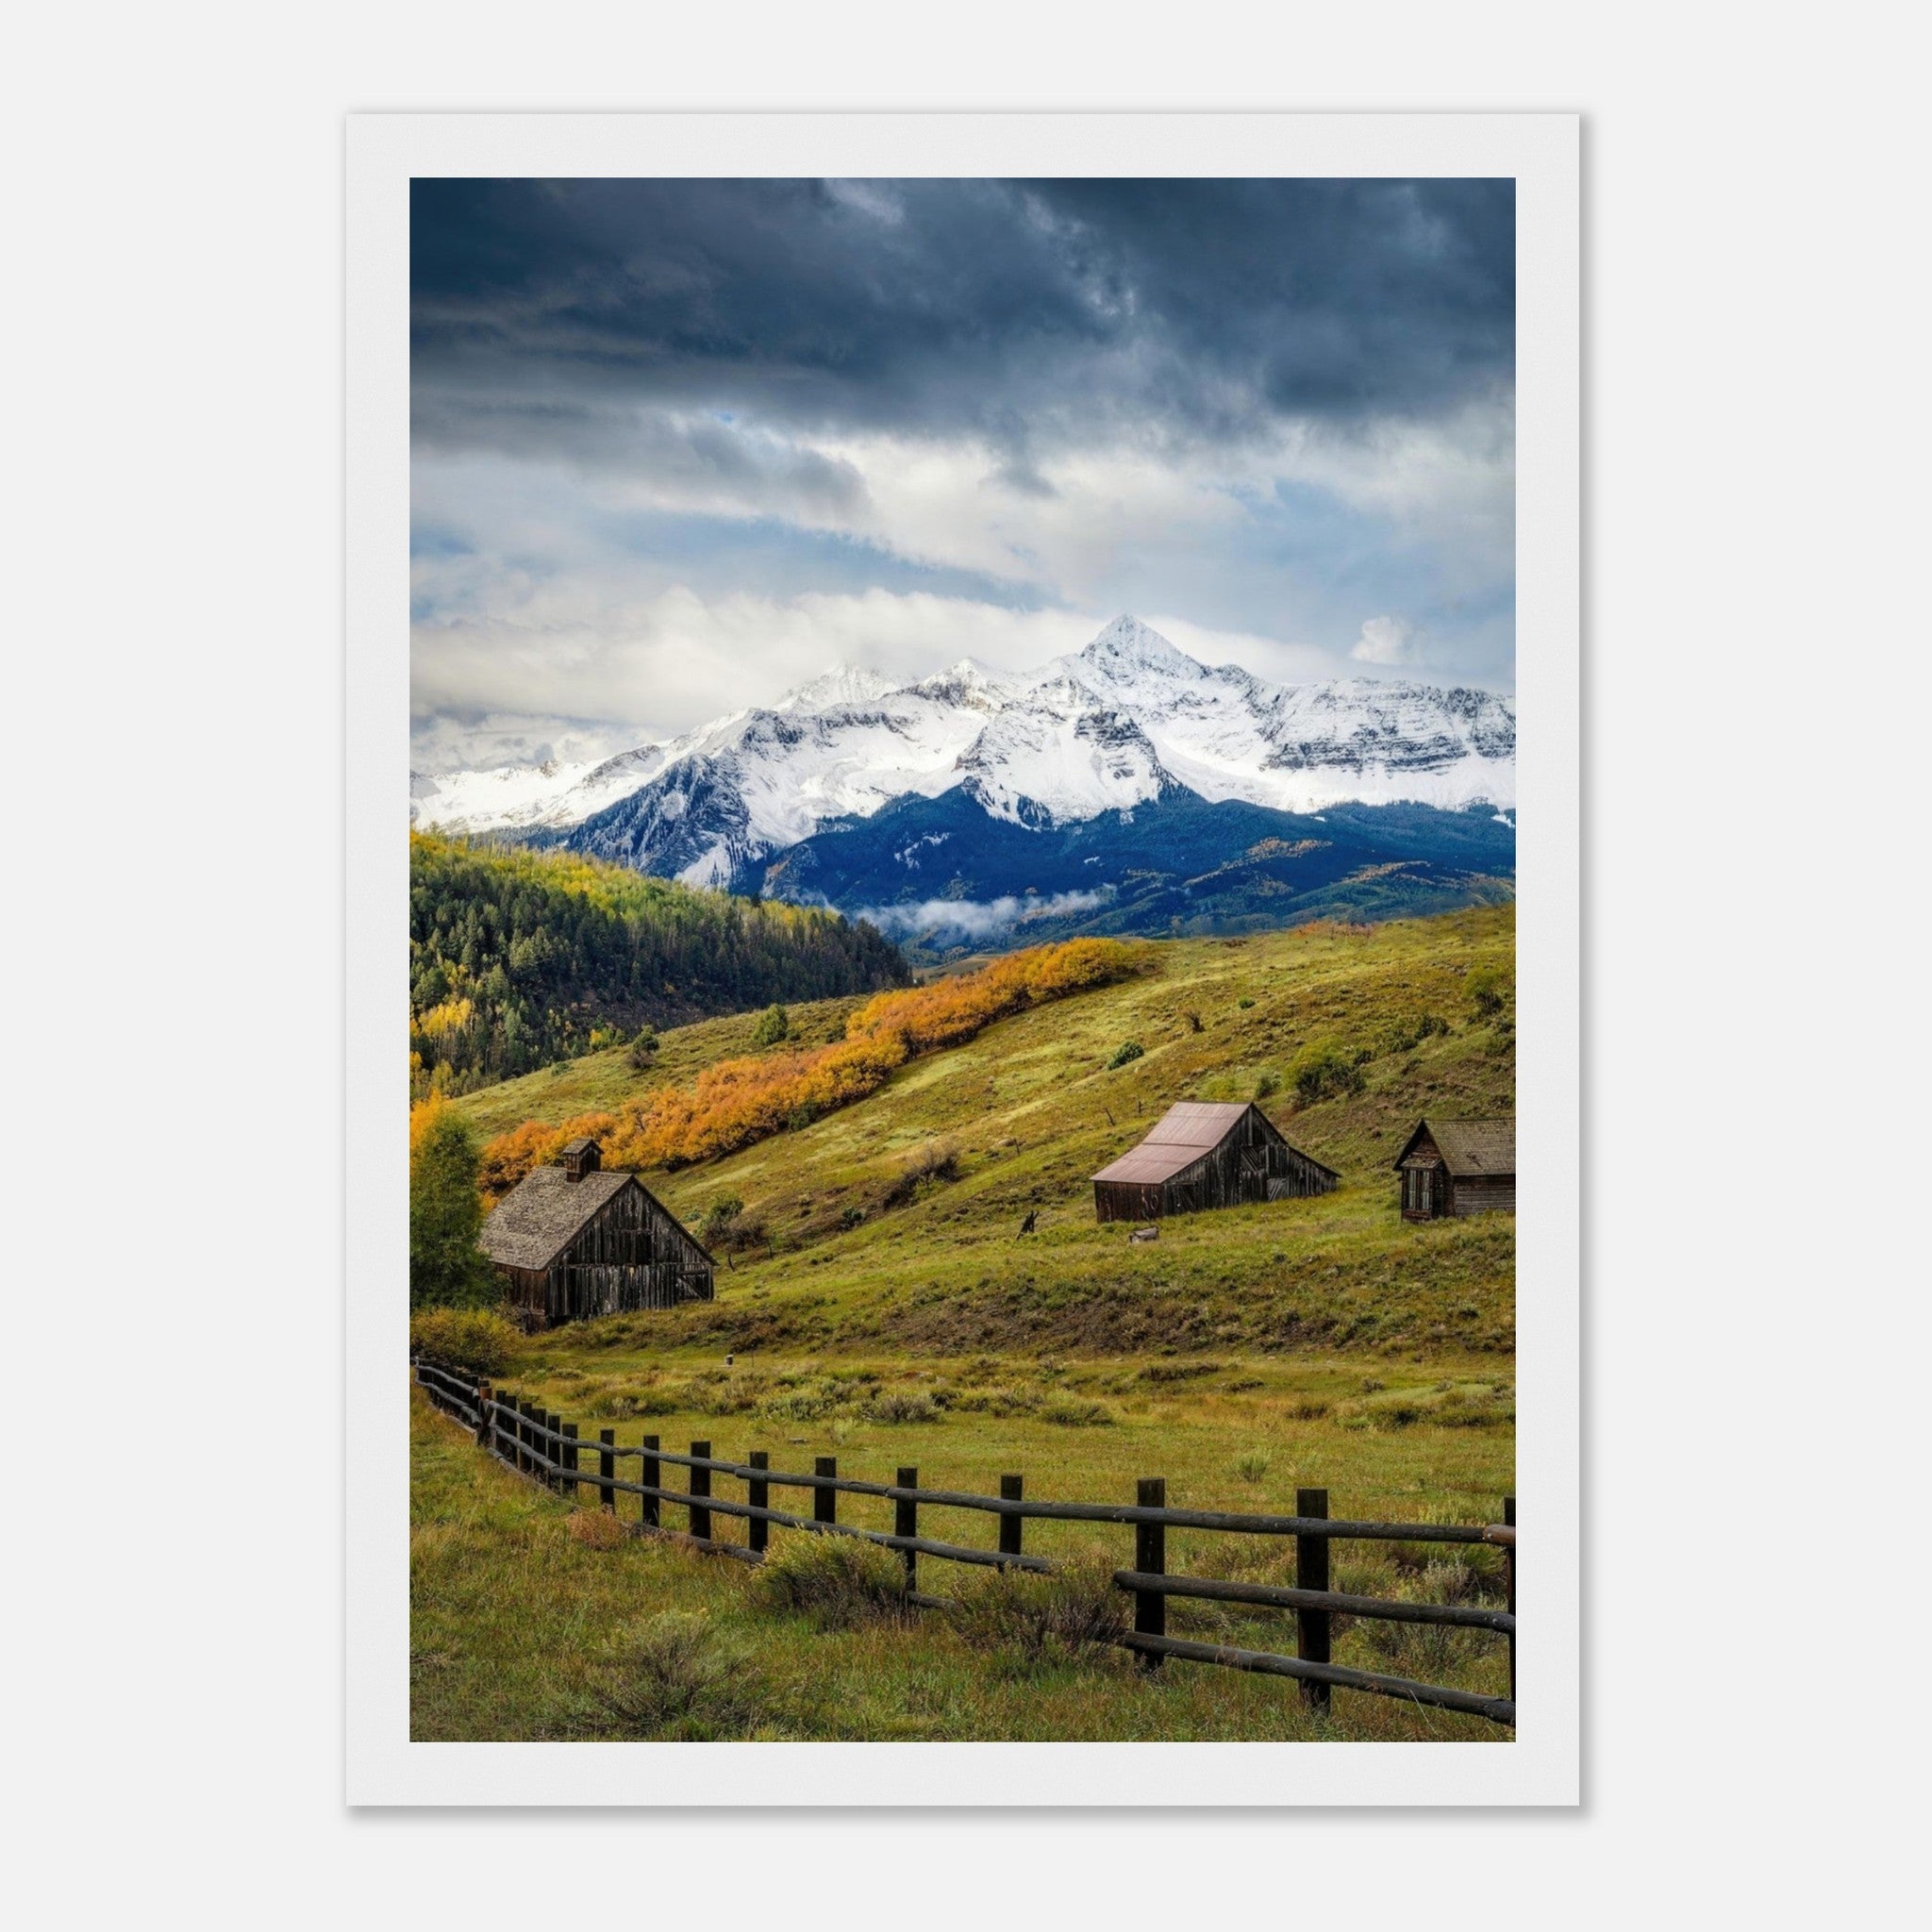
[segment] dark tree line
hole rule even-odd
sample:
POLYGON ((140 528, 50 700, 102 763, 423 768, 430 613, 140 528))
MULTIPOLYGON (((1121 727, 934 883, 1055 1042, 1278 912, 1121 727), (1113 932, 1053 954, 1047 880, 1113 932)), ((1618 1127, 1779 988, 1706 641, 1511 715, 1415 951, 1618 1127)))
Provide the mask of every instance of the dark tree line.
POLYGON ((504 850, 412 833, 410 844, 411 1085, 417 1093, 463 1091, 631 1037, 640 1027, 679 1024, 709 1015, 904 986, 910 975, 897 949, 870 925, 830 911, 696 890, 562 853, 504 850))

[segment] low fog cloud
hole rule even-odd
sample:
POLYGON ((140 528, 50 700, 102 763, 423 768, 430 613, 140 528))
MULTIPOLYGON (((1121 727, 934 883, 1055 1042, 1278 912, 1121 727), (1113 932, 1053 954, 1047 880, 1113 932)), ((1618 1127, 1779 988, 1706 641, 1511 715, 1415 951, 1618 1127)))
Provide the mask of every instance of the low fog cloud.
POLYGON ((955 930, 973 940, 993 934, 1028 920, 1093 910, 1112 896, 1107 891, 1063 891, 1047 897, 1006 895, 991 901, 937 899, 912 904, 862 908, 853 916, 872 923, 888 936, 938 929, 955 930))

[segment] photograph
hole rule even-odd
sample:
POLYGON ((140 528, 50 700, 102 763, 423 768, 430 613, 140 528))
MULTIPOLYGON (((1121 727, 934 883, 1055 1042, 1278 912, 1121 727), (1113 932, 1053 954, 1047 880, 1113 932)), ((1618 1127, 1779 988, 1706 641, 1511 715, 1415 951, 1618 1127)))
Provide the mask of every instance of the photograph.
POLYGON ((408 1736, 413 1742, 1515 1743, 1517 1242, 1517 182, 1498 176, 423 176, 408 194, 408 797, 387 836, 408 843, 408 1736))

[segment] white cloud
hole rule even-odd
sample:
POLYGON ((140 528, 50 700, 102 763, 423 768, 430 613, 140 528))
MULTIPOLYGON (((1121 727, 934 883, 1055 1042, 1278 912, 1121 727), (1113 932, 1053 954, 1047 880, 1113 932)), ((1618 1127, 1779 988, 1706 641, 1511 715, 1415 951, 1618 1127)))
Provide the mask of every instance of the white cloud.
POLYGON ((970 939, 985 937, 1037 918, 1048 918, 1092 909, 1108 900, 1108 891, 1062 891, 1047 897, 1005 896, 990 901, 937 899, 914 904, 862 908, 852 917, 869 921, 887 934, 908 934, 931 930, 955 931, 970 939))
POLYGON ((1352 658, 1361 663, 1381 666, 1413 664, 1421 661, 1423 633, 1402 617, 1381 614, 1366 620, 1350 653, 1352 658))

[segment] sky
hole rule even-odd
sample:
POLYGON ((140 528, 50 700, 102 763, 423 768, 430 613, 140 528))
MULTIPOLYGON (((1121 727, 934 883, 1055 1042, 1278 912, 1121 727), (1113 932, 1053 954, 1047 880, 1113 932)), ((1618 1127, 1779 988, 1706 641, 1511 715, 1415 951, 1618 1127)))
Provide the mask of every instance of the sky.
POLYGON ((1273 681, 1391 675, 1514 690, 1514 198, 1509 180, 416 180, 412 192, 412 760, 420 771, 605 755, 778 696, 838 661, 911 680, 966 657, 1015 671, 1079 648, 1114 616, 1132 612, 1206 663, 1232 662, 1273 681))

